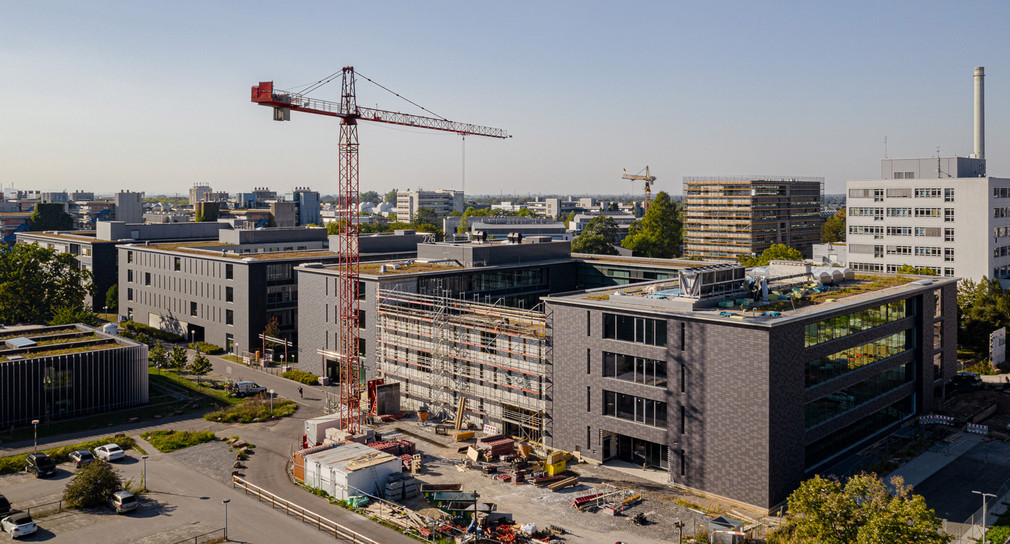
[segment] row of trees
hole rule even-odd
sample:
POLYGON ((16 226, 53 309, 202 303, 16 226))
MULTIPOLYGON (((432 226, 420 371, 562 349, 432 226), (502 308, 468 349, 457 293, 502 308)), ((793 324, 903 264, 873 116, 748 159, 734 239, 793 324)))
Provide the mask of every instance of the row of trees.
MULTIPOLYGON (((651 203, 645 216, 629 225, 629 235, 621 242, 621 246, 632 251, 635 256, 658 258, 669 258, 680 255, 683 232, 681 212, 666 192, 659 192, 651 203)), ((616 222, 609 216, 602 215, 593 218, 572 243, 572 251, 576 253, 604 254, 617 255, 618 251, 615 246, 618 241, 618 228, 616 222)))
POLYGON ((159 369, 166 369, 178 371, 185 371, 198 377, 202 376, 210 372, 212 365, 207 357, 198 350, 192 361, 188 360, 187 350, 179 346, 175 346, 169 351, 163 343, 157 342, 149 349, 149 361, 159 369))

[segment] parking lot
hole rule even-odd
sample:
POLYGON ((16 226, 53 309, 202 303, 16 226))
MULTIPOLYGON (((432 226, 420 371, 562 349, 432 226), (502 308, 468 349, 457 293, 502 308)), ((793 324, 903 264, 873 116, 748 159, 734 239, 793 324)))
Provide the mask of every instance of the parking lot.
MULTIPOLYGON (((40 530, 23 540, 74 543, 88 542, 170 544, 223 528, 225 524, 225 498, 229 498, 229 539, 241 542, 281 542, 298 539, 311 541, 321 537, 313 528, 274 512, 270 508, 235 490, 225 483, 233 455, 223 442, 212 442, 170 454, 161 454, 145 443, 141 445, 151 454, 147 462, 149 492, 140 495, 140 508, 133 513, 117 515, 107 508, 56 511, 64 488, 76 471, 72 463, 61 464, 55 477, 38 479, 26 472, 0 476, 0 492, 10 500, 13 509, 31 511, 40 530)), ((131 480, 134 487, 139 485, 144 464, 138 452, 130 450, 124 459, 113 464, 125 482, 131 480)), ((11 541, 10 536, 3 532, 0 541, 11 541)))

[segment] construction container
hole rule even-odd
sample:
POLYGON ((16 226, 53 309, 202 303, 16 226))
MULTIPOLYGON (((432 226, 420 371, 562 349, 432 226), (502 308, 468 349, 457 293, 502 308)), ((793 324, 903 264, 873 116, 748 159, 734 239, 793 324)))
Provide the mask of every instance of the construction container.
POLYGON ((293 477, 299 482, 305 482, 305 456, 314 453, 328 449, 333 447, 333 445, 321 445, 297 451, 292 453, 293 477))
POLYGON ((552 464, 545 463, 544 470, 548 476, 556 476, 566 471, 567 465, 567 461, 562 460, 552 464))
POLYGON ((468 431, 463 431, 455 433, 454 438, 455 441, 471 440, 474 436, 474 431, 470 430, 468 431))
POLYGON ((460 491, 462 484, 455 483, 457 484, 422 484, 419 489, 426 499, 431 500, 433 495, 438 492, 455 491, 460 491))
POLYGON ((323 490, 338 500, 346 500, 351 496, 366 493, 374 495, 381 495, 390 475, 401 473, 402 462, 396 457, 354 442, 348 442, 305 456, 305 466, 304 483, 310 487, 323 490))
POLYGON ((306 436, 306 442, 308 447, 312 447, 320 444, 324 441, 325 433, 327 429, 340 427, 342 417, 338 414, 332 414, 306 420, 304 423, 304 433, 306 436))

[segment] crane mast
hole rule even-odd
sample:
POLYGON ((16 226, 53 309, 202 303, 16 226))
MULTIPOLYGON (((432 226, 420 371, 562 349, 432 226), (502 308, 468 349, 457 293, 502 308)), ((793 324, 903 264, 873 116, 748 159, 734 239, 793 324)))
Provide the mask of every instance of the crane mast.
POLYGON ((643 175, 636 174, 632 175, 625 172, 621 179, 636 181, 644 181, 644 201, 643 206, 646 212, 648 210, 651 200, 651 184, 657 179, 655 176, 651 176, 649 172, 649 165, 644 168, 645 174, 643 175))
POLYGON ((273 89, 273 82, 261 82, 252 88, 252 102, 273 108, 275 121, 289 121, 291 111, 338 117, 341 122, 338 145, 338 209, 336 219, 341 228, 338 237, 338 278, 337 287, 339 322, 339 340, 335 352, 324 355, 324 369, 327 355, 335 357, 339 363, 340 415, 341 429, 352 435, 360 433, 361 366, 359 356, 359 259, 359 222, 357 211, 359 192, 359 175, 358 162, 359 144, 357 128, 358 120, 430 129, 464 135, 474 135, 498 138, 509 138, 508 134, 502 129, 452 121, 442 118, 420 116, 373 108, 359 107, 356 102, 355 77, 354 68, 349 66, 341 70, 341 102, 331 102, 308 97, 303 94, 273 89))

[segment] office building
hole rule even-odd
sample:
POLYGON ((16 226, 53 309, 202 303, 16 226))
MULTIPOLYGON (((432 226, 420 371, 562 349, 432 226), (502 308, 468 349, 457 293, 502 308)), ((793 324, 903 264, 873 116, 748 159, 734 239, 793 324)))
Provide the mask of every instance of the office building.
POLYGON ((206 200, 208 195, 213 192, 212 187, 206 184, 198 183, 189 189, 189 203, 192 207, 198 202, 202 202, 206 200))
POLYGON ((881 178, 877 180, 860 180, 847 182, 847 257, 850 267, 856 270, 875 272, 895 272, 905 265, 924 268, 937 275, 980 280, 983 276, 1000 280, 1004 287, 1010 287, 1010 179, 987 176, 984 152, 984 129, 982 93, 983 68, 975 68, 975 152, 969 157, 938 157, 911 159, 885 159, 881 161, 881 178))
POLYGON ((104 333, 82 325, 5 329, 0 345, 0 427, 6 429, 30 427, 34 419, 45 425, 59 420, 101 413, 146 404, 148 400, 148 350, 146 345, 104 333))
POLYGON ((312 225, 323 226, 320 211, 320 194, 316 191, 312 191, 307 187, 297 187, 291 192, 284 196, 286 200, 294 203, 296 210, 295 212, 297 225, 302 226, 312 225))
MULTIPOLYGON (((119 312, 135 321, 223 347, 230 352, 253 351, 262 345, 259 336, 272 318, 277 318, 281 337, 298 345, 298 288, 293 268, 304 263, 335 264, 340 257, 328 249, 330 245, 325 228, 298 228, 222 229, 216 241, 198 242, 126 244, 118 247, 119 312)), ((413 256, 418 238, 411 230, 399 235, 361 236, 361 260, 404 258, 413 256)))
POLYGON ((735 265, 719 265, 682 271, 677 281, 660 281, 545 298, 550 344, 548 373, 553 393, 545 408, 553 421, 544 443, 598 462, 622 461, 661 470, 673 484, 728 501, 767 510, 780 505, 803 479, 828 471, 843 458, 882 438, 918 415, 934 411, 944 399, 944 382, 956 373, 956 280, 898 276, 861 276, 835 268, 820 269, 797 263, 773 262, 772 266, 749 271, 735 265), (762 299, 762 286, 771 300, 752 311, 739 309, 762 299), (826 286, 815 291, 804 286, 813 278, 826 286), (805 300, 789 300, 795 287, 804 291, 805 300))
POLYGON ((120 191, 116 193, 114 203, 115 205, 114 220, 134 224, 139 223, 143 223, 143 214, 144 210, 143 203, 143 192, 120 191))
POLYGON ((396 209, 397 221, 409 222, 413 221, 418 209, 423 208, 431 209, 437 216, 442 217, 454 211, 465 212, 464 195, 462 191, 448 190, 438 190, 428 191, 422 190, 408 191, 397 191, 396 209))
POLYGON ((823 189, 823 178, 803 178, 756 176, 724 176, 720 177, 684 177, 684 203, 683 216, 684 230, 683 257, 717 260, 732 260, 741 255, 758 255, 773 244, 784 244, 799 250, 806 257, 811 257, 812 245, 820 241, 822 220, 820 215, 823 189))

